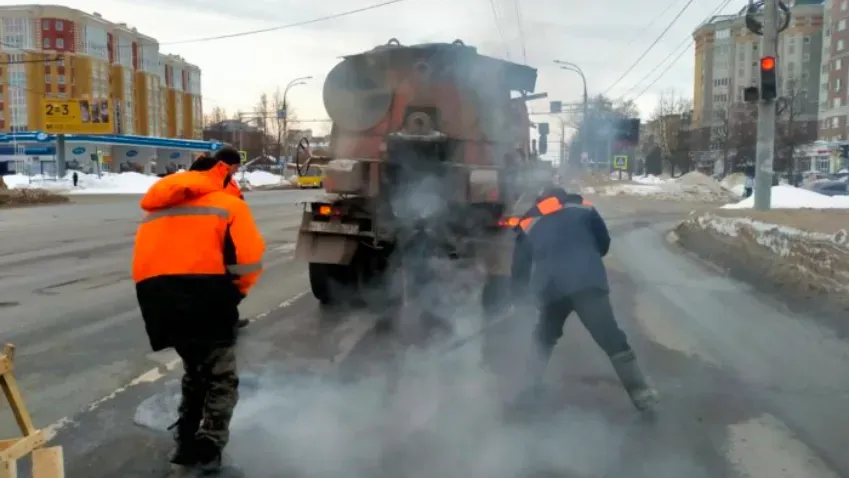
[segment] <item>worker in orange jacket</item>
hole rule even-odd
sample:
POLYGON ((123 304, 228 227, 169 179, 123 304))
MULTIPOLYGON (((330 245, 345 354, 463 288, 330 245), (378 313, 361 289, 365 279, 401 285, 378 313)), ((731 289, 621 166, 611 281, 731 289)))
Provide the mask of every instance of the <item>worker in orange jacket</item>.
POLYGON ((137 230, 132 268, 138 301, 151 347, 155 352, 173 346, 182 360, 185 370, 176 434, 177 448, 170 461, 174 464, 213 472, 221 467, 221 453, 229 439, 229 425, 238 397, 238 378, 235 358, 236 324, 239 319, 238 306, 261 276, 265 245, 246 202, 224 191, 224 186, 231 177, 231 168, 226 159, 235 152, 223 151, 220 159, 211 169, 167 176, 154 184, 141 200, 141 207, 147 213, 137 230))
MULTIPOLYGON (((215 157, 205 154, 200 156, 194 161, 190 167, 189 171, 207 171, 213 168, 219 161, 215 157)), ((224 188, 225 192, 241 199, 245 200, 240 189, 231 176, 224 188)), ((235 167, 227 163, 226 158, 228 155, 232 156, 232 151, 230 152, 221 153, 225 159, 222 161, 230 166, 231 175, 235 173, 238 169, 239 162, 235 167)), ((237 324, 237 328, 243 328, 250 324, 250 320, 246 318, 240 318, 237 324)))

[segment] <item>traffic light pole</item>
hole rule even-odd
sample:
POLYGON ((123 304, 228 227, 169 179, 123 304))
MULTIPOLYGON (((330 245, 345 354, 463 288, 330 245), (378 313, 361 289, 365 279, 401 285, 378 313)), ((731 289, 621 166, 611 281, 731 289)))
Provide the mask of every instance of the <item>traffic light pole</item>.
MULTIPOLYGON (((758 106, 756 161, 754 196, 754 209, 762 211, 769 210, 771 206, 771 190, 773 181, 774 169, 773 171, 776 122, 776 108, 775 99, 761 99, 758 106)), ((778 15, 777 0, 765 0, 764 5, 763 38, 763 57, 776 57, 778 40, 778 15)))

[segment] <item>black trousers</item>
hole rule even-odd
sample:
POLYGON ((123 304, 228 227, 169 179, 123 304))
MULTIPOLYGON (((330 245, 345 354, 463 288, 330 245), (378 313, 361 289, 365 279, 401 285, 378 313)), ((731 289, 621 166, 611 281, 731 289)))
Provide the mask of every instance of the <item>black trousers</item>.
POLYGON ((608 292, 603 290, 587 290, 567 296, 544 305, 541 309, 535 336, 536 341, 541 353, 548 356, 562 335, 566 319, 573 311, 578 313, 579 318, 594 340, 604 351, 609 357, 631 350, 626 336, 617 323, 612 308, 608 292))

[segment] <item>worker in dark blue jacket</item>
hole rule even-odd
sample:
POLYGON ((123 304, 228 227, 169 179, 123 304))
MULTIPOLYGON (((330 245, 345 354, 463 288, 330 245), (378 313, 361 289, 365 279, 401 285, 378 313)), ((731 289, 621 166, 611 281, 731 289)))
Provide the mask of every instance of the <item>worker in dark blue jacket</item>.
POLYGON ((609 251, 611 239, 604 220, 596 209, 579 195, 568 193, 560 187, 548 187, 539 197, 536 203, 520 222, 520 238, 531 258, 530 288, 540 305, 540 317, 534 337, 540 354, 531 373, 532 391, 540 385, 545 368, 557 342, 562 336, 566 319, 574 311, 597 343, 606 353, 636 408, 643 410, 651 408, 657 400, 657 392, 650 386, 637 363, 635 354, 615 319, 610 300, 608 279, 603 258, 609 251))

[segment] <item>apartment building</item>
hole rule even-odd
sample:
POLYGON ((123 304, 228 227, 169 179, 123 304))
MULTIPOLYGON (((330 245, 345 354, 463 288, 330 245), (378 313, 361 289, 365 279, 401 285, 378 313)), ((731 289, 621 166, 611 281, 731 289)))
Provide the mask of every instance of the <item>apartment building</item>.
POLYGON ((158 41, 125 24, 107 21, 98 13, 87 13, 68 7, 48 5, 22 5, 18 6, 0 6, 0 132, 44 130, 43 98, 111 100, 114 133, 166 137, 201 138, 201 70, 178 56, 160 54, 158 41), (169 109, 169 98, 182 106, 169 109))
POLYGON ((824 40, 822 48, 822 55, 820 97, 819 138, 823 140, 836 141, 849 139, 849 96, 847 92, 849 80, 849 0, 826 0, 824 11, 824 40))
MULTIPOLYGON (((711 133, 728 121, 728 114, 746 117, 738 114, 750 108, 743 102, 743 88, 759 85, 759 60, 762 55, 762 37, 752 33, 745 27, 745 9, 737 14, 715 16, 694 30, 695 52, 693 129, 701 130, 701 137, 714 137, 711 133)), ((798 121, 808 123, 803 126, 815 134, 819 110, 821 63, 824 47, 824 0, 797 0, 792 7, 791 25, 779 37, 777 60, 780 95, 794 97, 798 121)))

